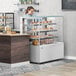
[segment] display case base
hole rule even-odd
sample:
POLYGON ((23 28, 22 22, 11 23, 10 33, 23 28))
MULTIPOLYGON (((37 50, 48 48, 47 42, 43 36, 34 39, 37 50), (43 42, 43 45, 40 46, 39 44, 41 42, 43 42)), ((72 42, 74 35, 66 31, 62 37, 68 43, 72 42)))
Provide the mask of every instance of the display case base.
POLYGON ((40 63, 54 60, 59 59, 60 59, 64 58, 64 43, 62 42, 58 42, 53 44, 42 45, 36 46, 30 45, 30 61, 33 62, 40 63))

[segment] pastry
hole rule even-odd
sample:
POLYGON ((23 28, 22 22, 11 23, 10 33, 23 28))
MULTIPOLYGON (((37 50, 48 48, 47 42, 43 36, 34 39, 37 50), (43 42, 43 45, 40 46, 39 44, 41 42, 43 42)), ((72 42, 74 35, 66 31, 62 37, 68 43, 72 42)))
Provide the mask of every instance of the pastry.
POLYGON ((16 32, 14 31, 12 31, 11 34, 16 34, 16 32))
POLYGON ((38 45, 39 43, 39 41, 37 40, 33 40, 32 44, 34 45, 38 45))

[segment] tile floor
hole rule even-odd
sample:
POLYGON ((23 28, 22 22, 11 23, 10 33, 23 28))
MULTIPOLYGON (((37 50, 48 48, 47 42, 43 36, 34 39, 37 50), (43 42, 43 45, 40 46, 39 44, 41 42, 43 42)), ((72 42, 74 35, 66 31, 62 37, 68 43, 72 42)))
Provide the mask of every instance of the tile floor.
POLYGON ((46 68, 55 66, 62 65, 67 63, 76 62, 76 61, 72 60, 59 60, 61 61, 56 61, 48 63, 42 64, 33 64, 28 62, 25 64, 17 66, 11 67, 11 65, 3 63, 0 63, 0 76, 13 76, 21 74, 28 72, 30 72, 43 69, 46 68))
POLYGON ((23 74, 17 75, 15 76, 76 76, 76 62, 70 62, 72 63, 67 63, 63 65, 54 66, 49 68, 43 69, 38 71, 28 72, 23 74))

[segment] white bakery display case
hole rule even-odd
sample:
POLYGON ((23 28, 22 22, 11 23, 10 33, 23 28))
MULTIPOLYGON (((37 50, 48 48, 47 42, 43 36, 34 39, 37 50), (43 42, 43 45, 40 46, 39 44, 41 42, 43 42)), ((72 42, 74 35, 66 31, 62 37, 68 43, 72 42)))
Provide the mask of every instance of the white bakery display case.
POLYGON ((64 58, 64 49, 63 34, 63 17, 61 16, 39 16, 41 17, 37 16, 39 17, 33 17, 27 18, 21 17, 20 33, 22 34, 23 32, 24 34, 29 33, 30 35, 30 39, 29 37, 30 41, 30 62, 35 63, 43 63, 55 60, 62 59, 64 58), (27 28, 29 25, 31 28, 29 31, 27 28))

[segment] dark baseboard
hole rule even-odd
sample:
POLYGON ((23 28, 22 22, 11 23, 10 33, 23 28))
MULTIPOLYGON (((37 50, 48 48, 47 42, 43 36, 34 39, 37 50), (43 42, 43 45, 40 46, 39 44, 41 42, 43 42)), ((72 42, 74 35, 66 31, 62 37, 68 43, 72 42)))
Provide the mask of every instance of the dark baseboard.
POLYGON ((34 62, 30 61, 30 63, 37 64, 43 64, 53 62, 63 60, 65 59, 63 58, 59 59, 53 60, 50 61, 42 62, 34 62))

